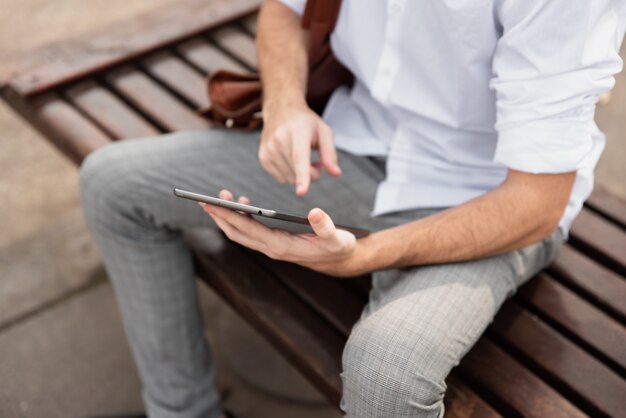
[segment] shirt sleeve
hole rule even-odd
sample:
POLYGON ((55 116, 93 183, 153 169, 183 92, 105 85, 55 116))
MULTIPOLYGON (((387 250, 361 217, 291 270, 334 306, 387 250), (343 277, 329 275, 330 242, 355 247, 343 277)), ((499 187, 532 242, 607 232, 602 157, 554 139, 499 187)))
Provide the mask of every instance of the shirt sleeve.
POLYGON ((306 3, 306 0, 277 0, 281 3, 287 6, 288 7, 297 14, 301 16, 303 15, 306 3))
POLYGON ((614 86, 614 75, 622 70, 622 61, 619 55, 619 49, 624 36, 624 14, 612 0, 541 0, 533 1, 503 0, 496 12, 502 34, 497 43, 493 59, 493 76, 491 87, 495 90, 497 118, 495 126, 499 136, 493 161, 513 169, 534 173, 555 173, 575 171, 584 166, 585 158, 592 150, 592 131, 595 106, 600 95, 614 86))

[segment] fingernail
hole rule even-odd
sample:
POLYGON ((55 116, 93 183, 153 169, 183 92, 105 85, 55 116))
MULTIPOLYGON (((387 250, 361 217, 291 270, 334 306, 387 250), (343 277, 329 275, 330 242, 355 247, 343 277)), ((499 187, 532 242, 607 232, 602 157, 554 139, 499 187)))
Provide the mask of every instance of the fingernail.
POLYGON ((197 202, 200 207, 204 208, 206 205, 206 203, 202 202, 197 202))
POLYGON ((312 221, 316 223, 318 223, 322 221, 323 219, 322 210, 317 208, 312 211, 312 221))

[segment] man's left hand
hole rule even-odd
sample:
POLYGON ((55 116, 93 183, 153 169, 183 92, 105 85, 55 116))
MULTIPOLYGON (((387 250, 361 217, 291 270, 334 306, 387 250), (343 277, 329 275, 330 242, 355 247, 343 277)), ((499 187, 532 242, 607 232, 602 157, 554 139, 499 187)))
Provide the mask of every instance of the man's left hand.
MULTIPOLYGON (((307 216, 314 233, 302 234, 293 234, 283 230, 270 228, 255 220, 247 215, 209 204, 201 203, 203 210, 211 216, 228 238, 251 249, 258 251, 273 259, 282 260, 295 263, 326 274, 343 277, 355 276, 362 273, 363 263, 359 262, 362 246, 352 233, 336 228, 332 220, 325 212, 318 208, 312 209, 307 216)), ((222 190, 219 195, 220 199, 233 200, 233 194, 227 190, 222 190)), ((239 203, 250 204, 249 199, 243 196, 238 199, 239 203)))

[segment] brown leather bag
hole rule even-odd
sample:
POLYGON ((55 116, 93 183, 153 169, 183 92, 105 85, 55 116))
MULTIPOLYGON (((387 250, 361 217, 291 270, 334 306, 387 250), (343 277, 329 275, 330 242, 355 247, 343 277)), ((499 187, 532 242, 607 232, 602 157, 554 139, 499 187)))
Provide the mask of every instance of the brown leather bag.
MULTIPOLYGON (((351 73, 334 58, 330 46, 330 35, 335 26, 342 0, 308 0, 302 20, 302 27, 310 31, 309 61, 310 65, 307 90, 307 102, 314 111, 321 113, 333 91, 339 86, 352 83, 353 78, 351 73)), ((253 130, 262 126, 262 91, 259 75, 255 73, 242 74, 220 69, 208 78, 207 86, 211 107, 199 113, 210 120, 213 126, 244 130, 253 130)))

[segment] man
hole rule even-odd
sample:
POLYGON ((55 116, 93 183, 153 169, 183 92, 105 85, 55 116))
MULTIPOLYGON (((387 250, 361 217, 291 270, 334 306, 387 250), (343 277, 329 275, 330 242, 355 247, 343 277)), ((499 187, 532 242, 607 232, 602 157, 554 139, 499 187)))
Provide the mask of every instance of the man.
POLYGON ((129 340, 142 377, 147 412, 150 417, 218 417, 222 414, 214 384, 214 369, 202 336, 190 255, 180 236, 182 229, 218 225, 230 239, 271 256, 343 278, 373 271, 373 286, 369 303, 349 339, 343 355, 343 409, 349 417, 442 417, 446 376, 479 337, 507 297, 553 259, 571 223, 592 188, 593 170, 605 143, 592 118, 599 95, 611 88, 622 64, 618 52, 626 24, 624 2, 608 0, 364 1, 344 0, 331 44, 336 56, 355 74, 355 86, 336 90, 321 118, 309 109, 304 100, 307 68, 306 35, 299 27, 305 0, 266 0, 258 22, 258 51, 264 90, 264 126, 259 147, 258 134, 208 130, 173 134, 154 139, 128 141, 103 148, 88 158, 81 171, 81 190, 86 219, 100 248, 117 294, 129 340), (238 200, 299 213, 307 211, 315 235, 296 235, 268 228, 247 216, 204 204, 204 208, 215 223, 193 203, 171 197, 173 185, 208 193, 220 192, 222 198, 238 200), (333 221, 378 231, 363 240, 334 227, 333 221), (319 150, 319 161, 312 161, 312 149, 319 150))

